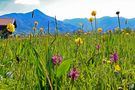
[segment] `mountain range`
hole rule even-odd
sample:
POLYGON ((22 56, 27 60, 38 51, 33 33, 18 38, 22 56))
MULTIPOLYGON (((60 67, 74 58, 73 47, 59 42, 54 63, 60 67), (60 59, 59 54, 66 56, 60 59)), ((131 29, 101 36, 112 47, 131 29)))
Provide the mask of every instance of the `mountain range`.
MULTIPOLYGON (((34 22, 37 21, 39 23, 37 27, 37 29, 42 28, 40 27, 44 28, 45 32, 47 32, 48 26, 48 20, 49 22, 50 28, 50 32, 54 33, 56 31, 55 29, 56 25, 55 22, 55 18, 53 17, 51 17, 45 14, 39 10, 37 9, 33 10, 34 12, 34 18, 32 18, 32 12, 24 13, 15 13, 7 14, 0 16, 0 18, 12 18, 16 19, 17 26, 16 31, 16 33, 28 33, 33 32, 32 29, 34 26, 34 22)), ((63 33, 68 32, 74 32, 78 30, 80 28, 79 23, 82 23, 84 27, 84 31, 92 30, 91 27, 91 25, 87 18, 77 18, 73 19, 66 19, 62 21, 59 20, 57 21, 58 27, 59 32, 63 33)), ((105 16, 106 17, 98 18, 97 19, 97 27, 101 27, 104 31, 108 30, 112 30, 117 27, 118 27, 118 19, 117 17, 113 17, 105 16)), ((125 17, 120 17, 121 27, 122 28, 130 27, 131 28, 134 30, 135 30, 135 18, 129 19, 123 18, 125 17)), ((94 25, 95 21, 94 23, 93 21, 93 27, 94 25)))

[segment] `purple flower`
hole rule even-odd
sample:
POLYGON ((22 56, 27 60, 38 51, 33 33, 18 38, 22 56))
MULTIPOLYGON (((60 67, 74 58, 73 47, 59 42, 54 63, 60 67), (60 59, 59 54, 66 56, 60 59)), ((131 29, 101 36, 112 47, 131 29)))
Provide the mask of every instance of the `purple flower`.
POLYGON ((74 67, 70 73, 69 72, 69 77, 73 79, 73 80, 77 80, 75 79, 79 76, 79 72, 75 70, 77 69, 75 68, 74 67))
POLYGON ((112 54, 110 58, 111 61, 116 63, 118 60, 118 53, 116 52, 112 54))
POLYGON ((54 65, 58 64, 56 63, 60 64, 62 60, 62 57, 59 55, 54 55, 52 58, 54 65))
POLYGON ((96 46, 97 51, 98 50, 102 47, 98 44, 96 46))

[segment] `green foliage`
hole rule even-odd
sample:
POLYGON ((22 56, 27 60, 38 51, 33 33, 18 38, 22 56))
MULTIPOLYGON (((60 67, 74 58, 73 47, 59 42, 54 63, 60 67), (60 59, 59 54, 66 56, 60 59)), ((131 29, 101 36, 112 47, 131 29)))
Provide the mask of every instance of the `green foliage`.
POLYGON ((133 30, 129 27, 126 28, 122 30, 126 31, 124 32, 127 33, 131 33, 132 31, 133 30))
POLYGON ((135 48, 134 49, 135 42, 135 33, 132 32, 128 35, 119 33, 117 34, 113 33, 109 34, 98 34, 96 35, 92 33, 90 34, 82 34, 78 35, 70 34, 54 36, 48 35, 44 36, 32 37, 31 39, 27 37, 23 38, 11 38, 3 40, 0 40, 0 89, 9 90, 52 90, 50 89, 57 90, 118 90, 119 87, 121 87, 125 90, 135 90, 135 48), (117 63, 121 67, 121 71, 116 72, 114 67, 115 63, 109 64, 111 63, 103 62, 103 60, 110 61, 110 54, 116 51, 118 53, 119 59, 117 63), (76 78, 76 80, 72 80, 72 78, 67 77, 74 66, 79 73, 79 77, 76 78), (52 59, 52 55, 60 54, 63 59, 60 64, 54 65, 52 59), (79 47, 75 43, 75 39, 78 37, 82 38, 83 42, 79 47), (100 44, 101 48, 99 50, 95 49, 97 44, 100 44))
POLYGON ((57 77, 59 78, 63 75, 69 70, 70 66, 73 61, 71 60, 66 60, 64 61, 63 61, 57 69, 56 76, 57 77))

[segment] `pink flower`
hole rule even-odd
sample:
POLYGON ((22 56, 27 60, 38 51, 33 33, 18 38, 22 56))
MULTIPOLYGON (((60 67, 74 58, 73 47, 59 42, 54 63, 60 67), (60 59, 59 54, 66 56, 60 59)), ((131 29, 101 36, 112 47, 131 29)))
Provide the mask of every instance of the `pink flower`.
POLYGON ((52 58, 54 65, 58 64, 56 63, 60 64, 62 60, 62 57, 59 55, 54 55, 52 58))
POLYGON ((97 44, 96 47, 97 51, 98 50, 101 48, 100 44, 97 44))
POLYGON ((75 68, 74 67, 70 73, 69 72, 69 77, 73 79, 73 80, 77 80, 75 79, 79 76, 79 72, 75 70, 77 69, 75 68))
POLYGON ((110 58, 111 61, 116 63, 118 60, 118 53, 116 52, 112 54, 110 58))

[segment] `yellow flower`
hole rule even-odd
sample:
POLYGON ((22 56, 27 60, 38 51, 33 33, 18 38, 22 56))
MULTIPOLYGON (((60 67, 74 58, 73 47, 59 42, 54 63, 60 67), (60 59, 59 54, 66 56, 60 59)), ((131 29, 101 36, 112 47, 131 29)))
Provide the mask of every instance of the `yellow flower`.
POLYGON ((34 26, 33 28, 34 32, 36 29, 34 26))
POLYGON ((126 36, 130 35, 128 34, 130 33, 126 33, 126 36))
POLYGON ((42 31, 45 29, 41 28, 38 30, 42 31))
POLYGON ((118 73, 121 69, 119 65, 118 64, 113 67, 115 67, 115 71, 118 71, 118 73))
POLYGON ((15 26, 13 24, 9 23, 7 26, 7 31, 12 32, 16 31, 15 30, 15 26))
POLYGON ((96 16, 96 11, 94 9, 91 14, 92 16, 96 16))
POLYGON ((75 43, 78 45, 79 45, 83 44, 83 40, 79 37, 80 38, 75 39, 75 43))
POLYGON ((94 18, 93 20, 93 17, 90 17, 89 20, 91 22, 93 22, 94 18))
POLYGON ((35 20, 34 25, 37 26, 38 24, 37 20, 36 22, 35 20))
POLYGON ((102 28, 98 28, 98 32, 101 33, 102 32, 102 28))
POLYGON ((111 61, 109 60, 108 59, 107 64, 111 64, 111 61))

